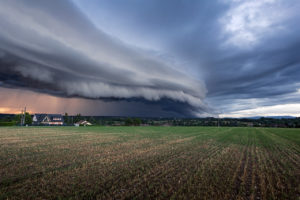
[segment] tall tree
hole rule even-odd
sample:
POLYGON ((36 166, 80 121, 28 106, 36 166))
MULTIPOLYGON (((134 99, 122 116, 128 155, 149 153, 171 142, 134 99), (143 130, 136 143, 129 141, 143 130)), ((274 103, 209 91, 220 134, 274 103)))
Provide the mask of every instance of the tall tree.
POLYGON ((32 123, 32 119, 31 115, 27 112, 25 114, 25 125, 31 125, 32 123))
POLYGON ((70 120, 68 114, 69 113, 65 113, 64 118, 64 123, 69 125, 70 124, 70 120))
POLYGON ((74 119, 74 123, 79 122, 82 118, 80 113, 76 115, 74 119))

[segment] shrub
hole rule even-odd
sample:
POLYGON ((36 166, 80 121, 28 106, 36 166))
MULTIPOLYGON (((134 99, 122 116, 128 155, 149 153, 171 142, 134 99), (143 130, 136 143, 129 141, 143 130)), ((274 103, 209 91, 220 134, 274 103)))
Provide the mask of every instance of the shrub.
POLYGON ((0 126, 15 126, 16 124, 16 122, 14 121, 10 122, 0 122, 0 126))

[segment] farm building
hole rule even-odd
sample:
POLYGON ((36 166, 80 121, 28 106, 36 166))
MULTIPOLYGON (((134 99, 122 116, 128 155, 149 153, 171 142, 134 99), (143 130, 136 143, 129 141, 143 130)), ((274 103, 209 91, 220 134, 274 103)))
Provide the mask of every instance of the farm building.
POLYGON ((77 126, 88 126, 93 125, 91 123, 85 120, 80 120, 80 121, 75 123, 74 125, 77 126))
POLYGON ((34 114, 32 122, 33 120, 33 125, 63 125, 64 122, 63 117, 61 114, 34 114))

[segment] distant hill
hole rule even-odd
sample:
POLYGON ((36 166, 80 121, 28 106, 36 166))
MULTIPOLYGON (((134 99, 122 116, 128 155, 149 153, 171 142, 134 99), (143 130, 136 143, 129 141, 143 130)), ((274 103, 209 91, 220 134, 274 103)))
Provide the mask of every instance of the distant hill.
POLYGON ((259 119, 263 117, 264 118, 280 119, 294 119, 297 117, 291 116, 256 116, 252 117, 246 117, 243 119, 247 118, 245 119, 259 119))

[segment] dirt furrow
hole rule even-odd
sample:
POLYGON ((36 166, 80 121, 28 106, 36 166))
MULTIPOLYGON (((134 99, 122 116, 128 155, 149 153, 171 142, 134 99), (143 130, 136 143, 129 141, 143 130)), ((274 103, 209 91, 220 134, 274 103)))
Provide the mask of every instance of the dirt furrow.
POLYGON ((291 163, 295 169, 296 168, 298 170, 300 170, 300 159, 297 158, 297 154, 287 151, 290 149, 286 148, 284 149, 286 150, 281 149, 279 146, 275 146, 275 147, 279 154, 280 154, 280 153, 285 155, 286 157, 284 158, 288 160, 287 161, 291 163))
POLYGON ((245 170, 246 163, 247 159, 247 152, 248 150, 246 145, 243 150, 242 157, 241 155, 241 160, 240 160, 237 172, 235 176, 234 185, 235 185, 234 188, 234 193, 235 197, 240 194, 242 179, 242 175, 244 174, 245 170))
MULTIPOLYGON (((157 163, 156 167, 152 168, 148 173, 141 177, 139 177, 131 182, 128 183, 129 188, 123 191, 126 191, 133 186, 136 188, 142 188, 148 185, 149 181, 153 183, 165 180, 166 184, 171 183, 173 190, 178 187, 181 183, 186 182, 189 176, 189 174, 193 174, 197 171, 198 165, 206 159, 213 156, 220 149, 216 146, 211 149, 203 155, 203 153, 199 158, 199 153, 195 154, 196 150, 192 148, 193 154, 186 156, 175 154, 172 158, 172 156, 167 159, 171 161, 166 163, 163 159, 161 163, 157 163), (180 157, 186 162, 180 164, 177 162, 176 164, 176 158, 180 157), (189 165, 190 162, 193 165, 189 165), (185 167, 189 166, 188 169, 185 167)), ((156 187, 151 188, 148 192, 154 196, 150 196, 155 198, 155 193, 156 187)), ((169 193, 166 197, 170 197, 173 193, 169 193)), ((169 187, 167 184, 165 187, 169 187)))
POLYGON ((252 159, 253 153, 253 145, 249 146, 251 147, 248 147, 247 163, 247 167, 246 167, 244 180, 245 192, 246 199, 251 199, 252 191, 252 185, 253 167, 253 163, 252 159))
MULTIPOLYGON (((276 152, 268 150, 267 149, 266 152, 268 158, 267 161, 268 162, 270 167, 269 169, 273 179, 273 187, 275 188, 275 192, 276 192, 275 196, 280 197, 284 190, 285 191, 290 191, 287 193, 293 193, 294 189, 298 187, 299 185, 299 178, 299 173, 297 173, 297 168, 293 168, 293 171, 287 171, 287 170, 282 160, 283 159, 279 159, 276 155, 276 154, 280 153, 275 151, 276 152)), ((285 198, 284 196, 281 198, 285 198)), ((295 197, 296 199, 296 194, 295 197)))
POLYGON ((257 152, 258 150, 255 146, 254 149, 254 172, 255 170, 254 177, 254 200, 258 200, 262 199, 261 190, 261 178, 259 176, 259 165, 258 152, 257 152))
POLYGON ((274 199, 274 197, 276 190, 274 187, 275 183, 275 179, 273 171, 273 167, 274 167, 270 161, 270 157, 269 157, 267 152, 263 149, 260 149, 260 162, 262 165, 261 174, 264 181, 264 186, 262 191, 263 195, 263 199, 274 199))

